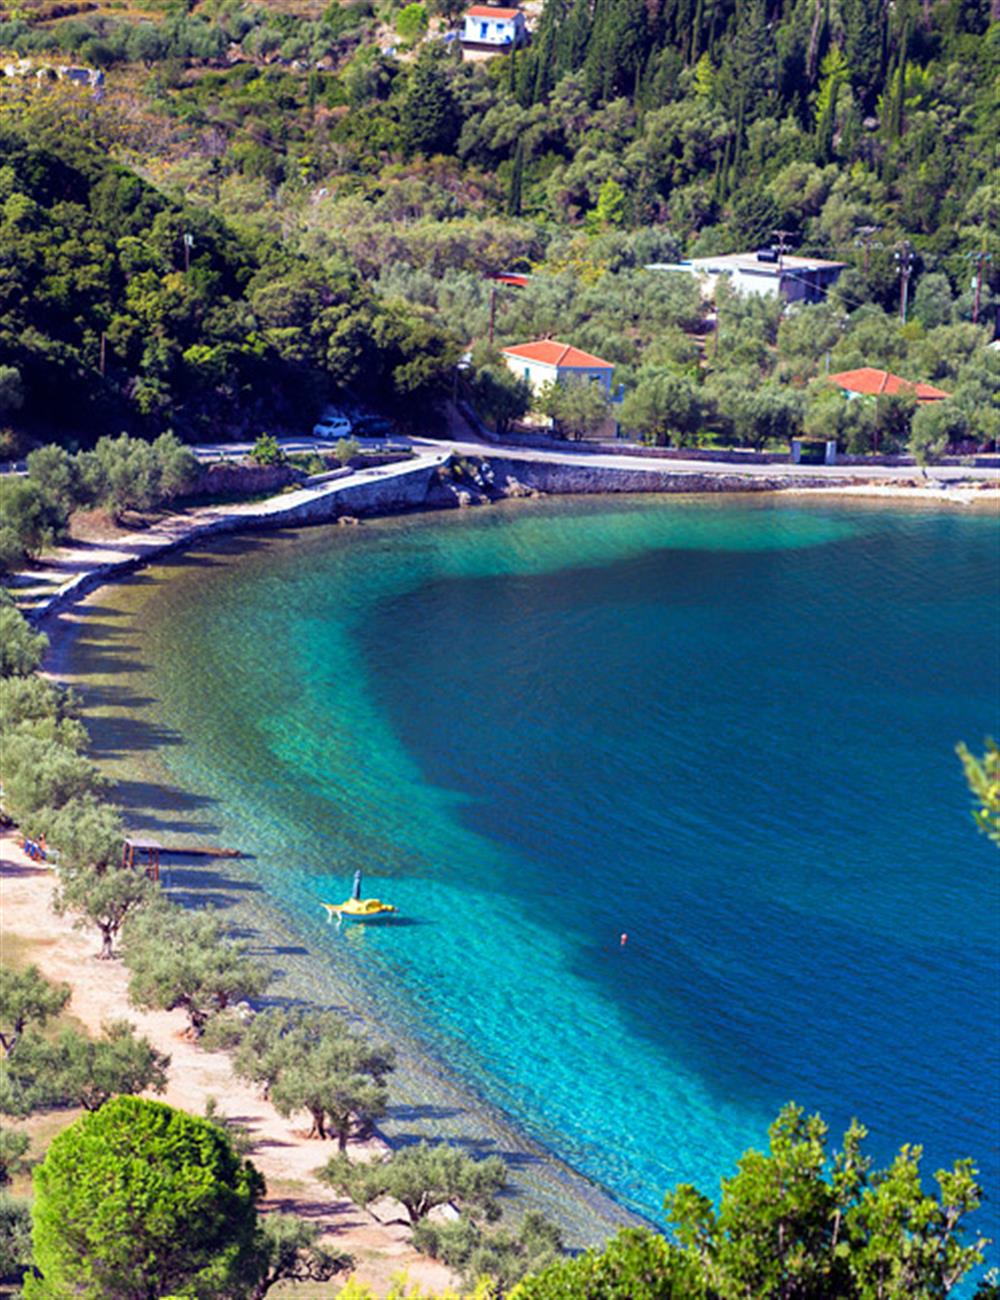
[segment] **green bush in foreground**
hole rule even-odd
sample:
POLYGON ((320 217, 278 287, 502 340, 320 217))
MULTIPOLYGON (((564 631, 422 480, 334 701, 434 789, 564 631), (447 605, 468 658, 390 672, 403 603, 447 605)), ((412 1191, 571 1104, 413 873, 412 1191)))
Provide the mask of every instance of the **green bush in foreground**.
POLYGON ((231 1284, 252 1271, 257 1221, 255 1203, 264 1190, 263 1180, 251 1164, 238 1158, 217 1126, 158 1103, 124 1096, 81 1118, 55 1138, 34 1176, 35 1198, 32 1209, 34 1261, 40 1275, 25 1279, 26 1300, 59 1300, 72 1296, 87 1300, 141 1300, 146 1297, 223 1295, 231 1284))
POLYGON ((622 1231, 605 1249, 560 1262, 516 1286, 511 1300, 735 1300, 739 1297, 781 1300, 870 1300, 880 1297, 943 1300, 983 1258, 984 1238, 965 1243, 965 1218, 979 1206, 981 1193, 971 1161, 958 1161, 952 1169, 936 1172, 937 1194, 924 1192, 920 1175, 921 1148, 904 1146, 888 1170, 874 1170, 861 1148, 866 1132, 855 1122, 845 1135, 842 1150, 827 1158, 827 1128, 818 1116, 806 1118, 802 1109, 789 1104, 771 1127, 769 1152, 746 1151, 734 1176, 723 1180, 720 1207, 690 1185, 679 1185, 665 1200, 673 1243, 646 1231, 622 1231))

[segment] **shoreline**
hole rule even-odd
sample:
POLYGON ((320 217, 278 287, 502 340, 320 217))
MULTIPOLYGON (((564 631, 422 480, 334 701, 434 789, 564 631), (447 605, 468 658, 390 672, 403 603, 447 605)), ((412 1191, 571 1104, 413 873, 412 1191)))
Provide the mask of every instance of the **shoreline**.
MULTIPOLYGON (((305 999, 320 1006, 349 1007, 362 1028, 381 1022, 381 1033, 396 1047, 398 1059, 389 1114, 376 1127, 372 1150, 384 1150, 419 1139, 454 1141, 473 1150, 498 1154, 510 1164, 508 1205, 515 1221, 525 1209, 539 1209, 562 1226, 571 1250, 598 1243, 623 1226, 647 1225, 650 1221, 618 1200, 601 1184, 570 1165, 557 1149, 517 1126, 517 1122, 495 1102, 482 1097, 433 1047, 416 1039, 405 1026, 379 1021, 380 1001, 361 992, 353 977, 364 972, 315 964, 324 955, 310 934, 302 932, 278 899, 268 895, 263 908, 254 907, 245 883, 257 880, 252 871, 240 871, 238 860, 224 863, 229 884, 218 879, 219 864, 177 856, 165 869, 165 884, 196 906, 206 901, 225 907, 236 928, 253 935, 252 945, 281 970, 263 1002, 305 999), (200 873, 209 872, 212 879, 201 885, 200 873)), ((58 612, 57 627, 43 665, 44 674, 74 688, 83 696, 85 721, 91 726, 87 713, 87 673, 75 670, 72 658, 77 638, 85 635, 92 619, 89 607, 100 597, 96 589, 69 609, 58 612)), ((188 793, 185 787, 177 787, 155 750, 148 756, 135 755, 116 764, 111 779, 155 784, 160 791, 188 793)), ((218 837, 189 825, 182 839, 187 845, 218 837)), ((389 1245, 393 1273, 400 1268, 397 1238, 392 1235, 389 1245)), ((422 1269, 425 1260, 409 1247, 410 1258, 422 1269)), ((414 1266, 410 1280, 429 1285, 414 1266)), ((316 1184, 316 1199, 334 1194, 316 1184)), ((324 1162, 328 1152, 316 1151, 314 1164, 324 1162)), ((293 1125, 281 1119, 287 1141, 293 1125)), ((141 811, 134 819, 137 829, 144 829, 141 811)), ((443 1269, 436 1261, 426 1261, 428 1268, 443 1269)), ((355 1214, 367 1219, 366 1212, 350 1206, 355 1214)), ((399 1229, 408 1247, 409 1230, 399 1229)))
MULTIPOLYGON (((422 1286, 443 1289, 456 1281, 448 1268, 419 1254, 411 1244, 409 1229, 401 1222, 383 1221, 331 1191, 314 1173, 336 1146, 307 1138, 260 1097, 257 1089, 235 1078, 228 1053, 206 1050, 186 1037, 183 1011, 140 1012, 127 1003, 128 972, 121 961, 98 960, 94 931, 76 929, 72 918, 57 916, 50 905, 56 882, 53 871, 30 861, 17 845, 13 830, 0 835, 0 896, 4 933, 25 943, 27 961, 37 964, 47 979, 68 984, 72 991, 68 1010, 94 1035, 110 1020, 126 1018, 161 1051, 171 1057, 166 1091, 158 1099, 197 1115, 204 1114, 208 1098, 215 1097, 219 1114, 247 1128, 253 1143, 248 1154, 268 1181, 262 1208, 299 1214, 322 1228, 324 1237, 356 1258, 355 1277, 383 1295, 391 1288, 393 1276, 402 1270, 422 1286)), ((366 1159, 376 1158, 387 1146, 377 1138, 350 1145, 366 1159)), ((41 1112, 45 1120, 61 1112, 41 1112)), ((65 1112, 68 1122, 76 1112, 65 1112)))
MULTIPOLYGON (((116 540, 101 550, 119 553, 92 556, 92 562, 56 591, 35 619, 50 634, 50 647, 43 665, 46 674, 60 679, 66 676, 69 658, 76 635, 88 621, 87 600, 80 598, 96 593, 101 587, 115 582, 136 570, 194 542, 208 539, 216 532, 252 531, 258 527, 258 521, 250 511, 239 511, 236 523, 223 528, 205 527, 206 520, 202 511, 194 518, 175 517, 167 522, 168 533, 151 539, 148 533, 135 533, 116 540), (148 543, 140 549, 129 545, 134 541, 148 543)), ((887 499, 898 505, 926 505, 937 509, 942 504, 967 506, 966 500, 956 500, 955 489, 932 490, 854 484, 803 488, 789 486, 776 491, 774 495, 790 495, 799 499, 814 496, 852 500, 873 498, 883 505, 887 499)), ((404 1265, 410 1269, 413 1280, 440 1287, 446 1284, 441 1273, 436 1274, 432 1283, 420 1269, 442 1270, 442 1266, 417 1256, 405 1240, 401 1243, 399 1233, 405 1238, 409 1235, 401 1227, 395 1234, 390 1232, 385 1242, 372 1248, 379 1257, 378 1267, 370 1262, 365 1265, 372 1273, 359 1271, 359 1276, 379 1287, 387 1284, 386 1269, 394 1271, 404 1265), (410 1255, 404 1259, 402 1253, 408 1249, 410 1255)), ((338 1203, 329 1191, 318 1184, 307 1169, 304 1174, 314 1210, 320 1195, 332 1204, 324 1214, 329 1214, 332 1230, 337 1233, 358 1233, 369 1250, 367 1231, 376 1232, 384 1226, 354 1207, 338 1203), (346 1213, 348 1222, 342 1222, 346 1213)), ((574 1181, 592 1186, 597 1198, 619 1210, 618 1222, 637 1221, 631 1211, 615 1202, 605 1190, 568 1166, 563 1166, 574 1181)), ((325 1157, 325 1152, 315 1150, 316 1143, 301 1143, 287 1121, 276 1120, 277 1124, 284 1126, 285 1135, 282 1141, 288 1148, 298 1148, 300 1153, 317 1164, 325 1157)), ((85 991, 92 978, 100 980, 97 964, 86 962, 80 954, 71 964, 75 999, 77 981, 85 991)), ((222 1109, 225 1114, 248 1113, 245 1103, 235 1112, 230 1109, 228 1100, 240 1096, 240 1085, 232 1081, 219 1090, 228 1101, 222 1109)), ((995 494, 977 490, 964 495, 972 497, 975 504, 996 509, 995 494)), ((541 1148, 525 1135, 521 1135, 526 1149, 543 1150, 554 1164, 564 1165, 556 1152, 541 1148)), ((160 1050, 173 1051, 177 1060, 176 1041, 167 1040, 155 1041, 160 1050)), ((260 505, 282 504, 295 493, 272 499, 260 505)), ((347 1249, 351 1249, 348 1237, 338 1234, 337 1241, 347 1249)), ((378 511, 383 514, 399 513, 399 508, 378 511)), ((136 1015, 127 1007, 128 1018, 136 1021, 136 1015)), ((510 495, 542 495, 532 491, 510 495)), ((331 520, 312 519, 304 522, 321 523, 331 520)), ((118 1008, 119 1016, 127 1008, 122 1002, 118 1008)), ((96 1024, 86 1021, 89 1027, 98 1028, 100 1021, 99 1017, 96 1024)), ((608 1217, 602 1216, 602 1225, 609 1226, 608 1217)), ((214 1063, 207 1063, 205 1070, 215 1069, 214 1063)), ((2 874, 6 885, 6 860, 2 874)), ((37 918, 37 912, 29 908, 32 918, 37 918)), ((203 1088, 200 1095, 202 1099, 209 1094, 203 1088)), ((440 503, 423 509, 442 508, 440 503)), ((203 1056, 217 1056, 222 1054, 199 1053, 203 1056)), ((752 490, 759 495, 761 490, 755 486, 752 490)), ((201 1052, 191 1046, 191 1054, 201 1052)), ((285 1168, 280 1159, 276 1167, 285 1168)), ((38 931, 35 926, 27 937, 38 931)), ((265 1105, 257 1101, 258 1110, 265 1105)), ((60 939, 59 953, 64 949, 60 939)), ((86 938, 78 942, 86 946, 86 938)), ((60 978, 68 978, 69 971, 60 978)))
POLYGON ((697 472, 674 470, 646 462, 636 469, 587 464, 572 460, 537 460, 504 450, 498 455, 484 448, 481 465, 455 482, 442 482, 462 458, 447 449, 419 453, 413 460, 358 472, 338 480, 306 485, 256 503, 197 507, 186 513, 168 515, 150 527, 125 533, 107 543, 70 543, 21 574, 20 590, 31 599, 31 579, 48 585, 31 605, 19 602, 28 620, 48 632, 47 622, 85 596, 131 572, 189 544, 225 533, 348 522, 400 513, 474 507, 513 498, 553 495, 607 495, 661 493, 692 495, 753 493, 781 497, 855 500, 874 499, 881 503, 987 510, 1000 515, 1000 478, 979 480, 981 487, 951 486, 932 478, 926 487, 857 475, 837 481, 805 472, 777 476, 736 472, 728 465, 707 466, 697 472))

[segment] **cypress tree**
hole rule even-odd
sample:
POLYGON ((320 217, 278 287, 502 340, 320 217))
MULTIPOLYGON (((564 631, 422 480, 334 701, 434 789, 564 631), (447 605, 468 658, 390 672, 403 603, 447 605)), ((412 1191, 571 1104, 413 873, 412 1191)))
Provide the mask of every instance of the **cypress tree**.
POLYGON ((520 216, 522 211, 522 193, 524 162, 524 145, 523 138, 519 138, 514 153, 508 193, 507 211, 509 215, 516 217, 520 216))
POLYGON ((691 39, 687 61, 689 66, 694 66, 697 62, 702 51, 701 33, 704 20, 704 0, 697 0, 694 18, 691 30, 691 39))
POLYGON ((884 59, 885 25, 883 11, 883 0, 841 0, 841 15, 845 31, 844 51, 851 70, 852 86, 866 113, 873 107, 882 78, 884 59))
POLYGON ((459 129, 459 120, 448 79, 433 57, 424 54, 419 58, 411 70, 409 86, 404 100, 403 125, 404 141, 409 154, 422 153, 428 155, 447 152, 453 148, 459 129))

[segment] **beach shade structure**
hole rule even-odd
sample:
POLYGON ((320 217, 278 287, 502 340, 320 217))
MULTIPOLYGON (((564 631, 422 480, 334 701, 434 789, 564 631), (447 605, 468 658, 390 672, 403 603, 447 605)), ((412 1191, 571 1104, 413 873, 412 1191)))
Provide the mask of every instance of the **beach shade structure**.
POLYGON ((152 839, 131 838, 125 840, 123 845, 122 862, 122 868, 135 869, 138 857, 140 864, 144 856, 146 860, 146 875, 153 880, 159 880, 160 872, 160 855, 164 850, 164 845, 152 839))

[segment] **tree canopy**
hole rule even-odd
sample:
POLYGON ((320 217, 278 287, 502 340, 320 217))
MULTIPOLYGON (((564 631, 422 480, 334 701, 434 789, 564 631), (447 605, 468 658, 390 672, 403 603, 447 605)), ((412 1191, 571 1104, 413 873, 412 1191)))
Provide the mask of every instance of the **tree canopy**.
POLYGON ((386 1160, 352 1164, 342 1156, 331 1160, 323 1171, 322 1178, 364 1205, 387 1194, 403 1204, 413 1224, 418 1223, 436 1206, 452 1202, 477 1210, 489 1221, 499 1217, 500 1209, 496 1197, 507 1183, 507 1169, 498 1157, 475 1160, 447 1143, 420 1143, 395 1150, 386 1160))
POLYGON ((38 1274, 25 1280, 25 1296, 32 1300, 55 1300, 70 1294, 101 1300, 111 1295, 129 1300, 151 1296, 219 1294, 225 1284, 244 1275, 252 1260, 257 1219, 256 1202, 263 1192, 263 1180, 251 1164, 238 1158, 217 1126, 156 1102, 121 1096, 82 1117, 55 1138, 34 1175, 33 1233, 34 1259, 38 1274))

